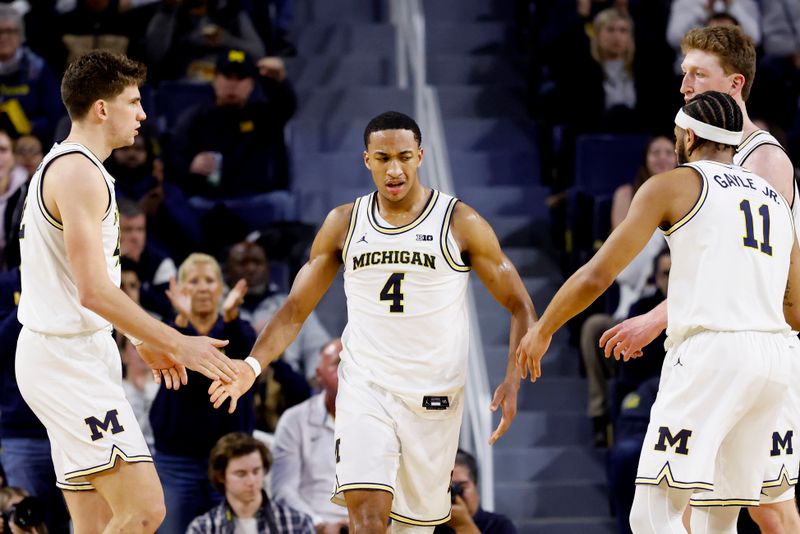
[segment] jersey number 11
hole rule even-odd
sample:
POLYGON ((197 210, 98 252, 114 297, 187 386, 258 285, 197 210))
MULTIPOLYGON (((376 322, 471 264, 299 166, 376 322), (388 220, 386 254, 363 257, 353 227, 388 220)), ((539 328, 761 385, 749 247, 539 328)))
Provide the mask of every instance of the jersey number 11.
POLYGON ((760 246, 754 235, 754 227, 753 216, 750 204, 748 200, 742 200, 739 206, 741 211, 744 213, 746 234, 743 238, 743 243, 745 247, 760 249, 762 253, 772 256, 772 248, 769 243, 770 225, 769 207, 765 204, 760 207, 758 211, 762 218, 763 240, 760 246))

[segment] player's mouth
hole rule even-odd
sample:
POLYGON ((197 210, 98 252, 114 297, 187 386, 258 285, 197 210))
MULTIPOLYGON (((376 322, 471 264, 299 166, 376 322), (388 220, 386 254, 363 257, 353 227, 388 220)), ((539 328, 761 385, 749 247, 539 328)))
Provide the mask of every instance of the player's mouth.
POLYGON ((402 190, 405 184, 405 181, 391 181, 386 183, 387 191, 391 194, 399 194, 402 190))

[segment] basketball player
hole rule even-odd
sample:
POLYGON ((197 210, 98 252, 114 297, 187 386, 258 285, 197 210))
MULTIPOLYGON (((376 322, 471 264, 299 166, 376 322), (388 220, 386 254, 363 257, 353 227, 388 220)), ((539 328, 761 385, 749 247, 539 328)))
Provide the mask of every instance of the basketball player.
MULTIPOLYGON (((780 143, 766 131, 759 129, 748 117, 745 104, 752 86, 756 65, 756 53, 752 42, 738 27, 720 26, 692 30, 683 38, 682 47, 685 57, 682 65, 684 76, 681 90, 687 102, 698 94, 711 90, 725 92, 734 98, 742 111, 744 119, 744 138, 733 157, 734 164, 744 167, 763 177, 790 202, 796 227, 800 232, 800 204, 797 200, 797 187, 794 180, 794 167, 780 143)), ((781 420, 776 428, 771 431, 774 440, 764 452, 770 456, 765 475, 761 506, 749 508, 749 512, 764 534, 776 534, 800 532, 800 519, 794 499, 794 493, 800 467, 800 458, 794 452, 797 438, 800 434, 800 399, 796 388, 792 388, 781 420)), ((600 341, 608 357, 612 352, 617 359, 624 354, 625 359, 637 356, 643 347, 651 342, 667 327, 667 305, 665 301, 647 314, 627 320, 606 332, 600 341)), ((800 366, 800 354, 796 354, 795 362, 800 366)))
POLYGON ((227 385, 217 381, 209 389, 216 408, 230 397, 232 411, 239 396, 249 388, 262 368, 282 354, 343 265, 349 322, 343 334, 335 426, 336 477, 333 501, 348 507, 351 533, 385 533, 390 516, 394 521, 393 532, 415 529, 431 532, 434 526, 450 520, 449 484, 458 444, 469 341, 469 321, 465 299, 469 271, 473 269, 498 302, 511 312, 510 351, 505 380, 495 391, 490 409, 502 408, 502 419, 488 442, 493 443, 507 430, 516 412, 516 397, 520 379, 513 356, 520 338, 535 319, 533 304, 516 270, 504 254, 490 226, 473 209, 450 196, 422 185, 416 175, 423 158, 420 129, 412 117, 391 111, 372 118, 365 130, 364 164, 370 169, 377 191, 331 211, 315 239, 308 263, 300 270, 286 302, 261 333, 248 360, 254 372, 242 365, 237 381, 227 385))
POLYGON ((554 332, 597 298, 641 249, 656 229, 661 227, 671 248, 669 348, 640 459, 630 525, 635 533, 685 532, 681 517, 691 498, 703 505, 693 511, 691 525, 693 534, 735 532, 740 505, 758 505, 767 456, 763 454, 787 392, 793 338, 788 336, 787 317, 794 326, 800 324, 800 314, 793 305, 800 292, 800 250, 796 242, 791 211, 785 199, 762 178, 730 163, 742 137, 743 116, 733 97, 711 90, 692 99, 676 115, 676 150, 681 167, 653 177, 636 193, 628 215, 595 256, 563 285, 543 315, 521 341, 518 354, 522 375, 540 376, 540 362, 554 332), (703 491, 714 490, 714 501, 704 500, 703 491))
POLYGON ((62 98, 73 123, 68 139, 52 148, 33 175, 21 223, 22 291, 18 317, 23 325, 17 348, 16 370, 20 393, 48 431, 58 486, 63 490, 76 532, 154 532, 164 517, 163 495, 147 446, 121 386, 121 360, 111 333, 112 324, 132 337, 146 361, 161 372, 169 385, 176 387, 187 378, 184 365, 214 379, 236 376, 229 360, 217 349, 227 342, 199 337, 186 337, 149 316, 120 289, 119 228, 113 179, 101 165, 114 148, 132 145, 144 115, 137 85, 144 80, 144 66, 119 55, 98 51, 88 53, 69 66, 62 81, 62 98))

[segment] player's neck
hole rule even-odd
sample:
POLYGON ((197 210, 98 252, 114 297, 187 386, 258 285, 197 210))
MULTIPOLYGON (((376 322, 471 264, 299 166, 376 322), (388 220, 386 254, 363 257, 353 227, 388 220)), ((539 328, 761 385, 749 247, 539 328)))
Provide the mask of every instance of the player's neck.
POLYGON ((73 142, 80 143, 88 149, 102 162, 109 157, 113 149, 108 142, 104 133, 100 128, 90 125, 77 122, 73 122, 72 127, 68 136, 63 142, 73 142))
POLYGON ((389 223, 398 226, 405 224, 413 220, 421 213, 428 201, 431 191, 417 182, 414 186, 404 198, 398 201, 391 201, 378 194, 378 207, 380 215, 389 223))
POLYGON ((718 150, 713 143, 706 143, 706 144, 696 149, 688 158, 690 163, 703 160, 719 162, 720 163, 731 164, 733 160, 733 152, 730 150, 718 150))
POLYGON ((750 120, 745 103, 737 101, 742 112, 743 120, 743 139, 747 138, 751 134, 760 129, 750 120))

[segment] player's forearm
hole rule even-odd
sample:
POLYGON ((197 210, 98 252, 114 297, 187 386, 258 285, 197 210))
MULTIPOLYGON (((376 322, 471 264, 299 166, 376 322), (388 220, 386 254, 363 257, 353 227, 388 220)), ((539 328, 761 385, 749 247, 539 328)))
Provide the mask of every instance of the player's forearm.
POLYGON ((509 338, 509 352, 505 378, 507 382, 518 383, 521 378, 516 358, 516 352, 519 344, 522 338, 528 330, 535 322, 537 318, 532 302, 528 299, 528 303, 521 303, 512 313, 511 324, 509 338))
POLYGON ((666 329, 668 321, 668 308, 667 301, 666 299, 646 314, 645 315, 648 319, 653 327, 654 328, 658 328, 662 331, 666 329))
POLYGON ((80 292, 81 304, 85 307, 111 322, 119 330, 149 344, 160 351, 171 354, 177 350, 181 334, 172 328, 151 317, 147 312, 134 302, 120 289, 109 282, 108 284, 102 283, 93 284, 92 288, 80 292))
POLYGON ((593 269, 590 263, 582 267, 572 275, 556 294, 537 323, 540 332, 546 336, 551 336, 569 320, 584 310, 598 298, 613 282, 613 276, 593 269))

